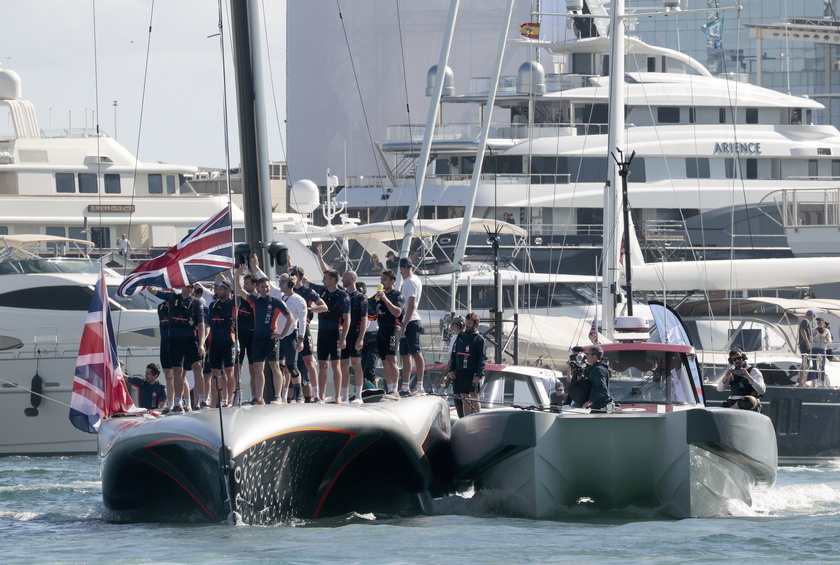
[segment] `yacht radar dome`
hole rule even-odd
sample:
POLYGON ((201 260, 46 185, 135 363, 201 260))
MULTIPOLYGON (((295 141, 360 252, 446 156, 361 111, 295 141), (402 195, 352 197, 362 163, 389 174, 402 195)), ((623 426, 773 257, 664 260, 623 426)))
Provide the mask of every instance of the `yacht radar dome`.
MULTIPOLYGON (((444 71, 444 85, 442 93, 443 96, 452 96, 455 94, 454 79, 454 74, 451 68, 447 66, 444 71)), ((427 74, 427 84, 425 96, 430 97, 433 95, 436 84, 437 70, 437 65, 433 65, 429 70, 427 74)))
POLYGON ((309 214, 319 207, 319 193, 317 185, 312 181, 307 179, 303 179, 294 183, 290 190, 290 204, 293 209, 299 213, 304 214, 309 214))
POLYGON ((666 11, 680 11, 680 0, 663 0, 663 6, 666 11))
POLYGON ((539 62, 533 61, 527 61, 520 66, 518 72, 516 89, 518 94, 545 94, 546 90, 545 79, 545 72, 543 67, 539 62))
POLYGON ((567 0, 566 5, 567 11, 572 12, 579 12, 583 10, 583 0, 567 0))
POLYGON ((21 98, 21 80, 18 74, 13 71, 0 68, 0 100, 17 100, 21 98))

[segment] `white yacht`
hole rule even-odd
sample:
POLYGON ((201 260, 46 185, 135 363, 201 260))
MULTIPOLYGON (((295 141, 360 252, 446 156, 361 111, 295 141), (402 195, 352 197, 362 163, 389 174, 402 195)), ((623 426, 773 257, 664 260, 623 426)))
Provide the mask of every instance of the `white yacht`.
MULTIPOLYGON (((41 234, 91 240, 98 248, 115 249, 120 235, 126 233, 134 249, 167 248, 175 244, 209 217, 228 205, 226 196, 197 194, 187 180, 198 172, 197 167, 162 163, 141 162, 114 139, 104 133, 85 128, 45 132, 40 128, 33 103, 22 99, 21 78, 12 70, 0 68, 0 186, 0 235, 41 234)), ((233 220, 242 226, 242 212, 238 208, 233 211, 233 220)))
MULTIPOLYGON (((791 253, 780 218, 782 210, 768 195, 782 189, 828 190, 837 187, 840 174, 840 132, 833 126, 815 123, 824 105, 807 98, 792 96, 711 73, 695 60, 676 51, 655 47, 627 36, 624 80, 627 147, 636 153, 630 166, 629 191, 641 244, 667 258, 706 259, 738 257, 788 257, 791 253), (716 226, 707 220, 725 210, 726 222, 716 226), (728 212, 734 210, 734 229, 728 212)), ((609 38, 591 37, 563 43, 515 40, 508 42, 542 48, 559 72, 551 75, 536 61, 523 62, 517 77, 501 77, 474 213, 477 218, 510 218, 529 231, 530 257, 537 269, 556 271, 559 262, 566 273, 588 273, 601 249, 605 182, 608 160, 609 76, 597 71, 608 67, 609 38)), ((474 104, 476 124, 439 123, 436 127, 420 210, 421 219, 462 216, 491 79, 473 79, 471 93, 459 94, 444 86, 442 116, 450 104, 474 104)), ((391 125, 381 149, 391 167, 384 176, 349 178, 339 197, 353 214, 372 221, 403 217, 415 194, 413 171, 424 129, 422 125, 391 125)), ((429 93, 436 77, 434 69, 429 72, 429 93)))
MULTIPOLYGON (((51 236, 22 235, 18 236, 0 236, 0 427, 5 431, 0 436, 0 455, 15 454, 34 455, 96 453, 96 436, 79 431, 68 422, 70 399, 82 330, 99 273, 99 263, 85 255, 92 242, 51 236)), ((116 290, 123 277, 106 268, 106 277, 120 359, 124 361, 126 374, 142 374, 147 363, 159 361, 159 345, 158 316, 151 299, 141 293, 128 299, 117 298, 116 290)))

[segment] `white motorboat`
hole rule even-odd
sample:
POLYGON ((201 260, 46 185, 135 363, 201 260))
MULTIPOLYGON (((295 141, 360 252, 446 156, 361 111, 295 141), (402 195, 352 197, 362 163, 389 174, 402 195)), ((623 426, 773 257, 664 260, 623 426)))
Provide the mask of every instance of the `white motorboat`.
MULTIPOLYGON (((99 263, 85 256, 92 242, 42 235, 20 235, 16 236, 0 236, 0 427, 6 431, 0 438, 0 454, 30 454, 34 455, 96 453, 96 438, 69 425, 68 410, 81 334, 99 272, 99 263)), ((116 290, 123 277, 107 268, 106 277, 120 357, 125 363, 126 374, 142 374, 147 363, 159 361, 159 343, 158 320, 152 301, 142 294, 125 300, 116 296, 116 290)))

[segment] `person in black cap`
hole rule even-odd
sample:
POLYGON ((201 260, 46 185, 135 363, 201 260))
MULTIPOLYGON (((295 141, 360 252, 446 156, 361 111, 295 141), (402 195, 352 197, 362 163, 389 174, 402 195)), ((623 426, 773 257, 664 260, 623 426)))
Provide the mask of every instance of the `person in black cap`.
POLYGON ((398 266, 398 262, 396 254, 392 251, 388 251, 386 254, 386 268, 393 271, 397 270, 398 266))

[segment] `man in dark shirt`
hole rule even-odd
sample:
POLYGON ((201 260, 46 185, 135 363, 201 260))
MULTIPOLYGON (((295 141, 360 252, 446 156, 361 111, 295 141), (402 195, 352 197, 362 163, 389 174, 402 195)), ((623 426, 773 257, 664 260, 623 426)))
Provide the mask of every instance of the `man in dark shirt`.
MULTIPOLYGON (((237 362, 237 369, 240 376, 242 375, 242 366, 246 353, 249 360, 249 384, 252 391, 255 390, 254 375, 252 369, 253 365, 252 363, 253 355, 251 352, 253 343, 254 329, 254 312, 251 304, 240 296, 236 296, 239 351, 237 362)), ((242 288, 246 293, 251 294, 256 293, 256 283, 257 277, 252 273, 248 273, 243 276, 242 283, 242 288)))
POLYGON ((159 298, 167 302, 169 307, 169 359, 172 366, 174 386, 173 390, 175 407, 171 410, 177 413, 185 411, 184 402, 188 410, 190 406, 190 392, 185 370, 192 369, 197 383, 202 373, 202 360, 205 353, 204 341, 206 334, 204 321, 206 316, 202 302, 192 295, 192 284, 180 289, 179 293, 163 291, 150 285, 149 291, 159 298))
POLYGON ((361 353, 364 345, 368 322, 368 298, 357 289, 357 274, 351 270, 347 270, 342 276, 342 282, 349 295, 350 303, 350 311, 349 330, 347 335, 346 346, 341 352, 342 384, 342 400, 348 400, 349 392, 349 382, 350 366, 352 362, 355 379, 356 390, 355 403, 362 403, 361 393, 363 389, 363 373, 361 359, 361 353))
POLYGON ((612 402, 612 398, 609 391, 609 380, 610 374, 608 366, 603 360, 604 350, 598 345, 590 345, 586 351, 586 359, 587 365, 584 372, 586 377, 591 383, 591 387, 588 400, 583 404, 583 408, 589 408, 593 411, 605 411, 608 404, 612 402))
POLYGON ((486 364, 486 346, 484 338, 478 330, 480 319, 476 313, 472 312, 465 317, 465 329, 457 337, 452 348, 448 370, 453 383, 453 392, 456 396, 455 402, 458 415, 463 417, 473 413, 480 412, 479 394, 486 364))
POLYGON ((126 381, 133 386, 137 387, 138 391, 138 402, 140 407, 151 410, 155 410, 166 405, 166 389, 158 380, 160 373, 160 368, 155 363, 151 363, 146 367, 144 377, 135 376, 127 377, 126 381))
MULTIPOLYGON (((170 360, 169 347, 169 302, 163 301, 157 306, 157 311, 159 320, 160 340, 160 366, 162 369, 165 377, 166 393, 166 398, 171 402, 174 397, 174 381, 172 367, 170 360)), ((167 411, 172 407, 166 407, 167 411)))
POLYGON ((396 359, 399 343, 399 331, 404 303, 402 294, 394 288, 396 276, 392 270, 388 269, 381 274, 380 281, 383 288, 377 291, 374 297, 375 308, 378 325, 377 344, 378 352, 383 364, 384 376, 388 389, 384 397, 397 400, 401 397, 397 391, 398 371, 396 359))
POLYGON ((339 275, 337 271, 330 269, 324 272, 322 286, 312 285, 312 289, 319 293, 321 299, 327 307, 326 311, 319 313, 319 322, 317 348, 317 355, 319 367, 318 378, 318 388, 323 402, 327 386, 328 361, 333 374, 335 393, 335 400, 337 404, 343 403, 341 396, 342 374, 340 359, 340 353, 346 346, 346 340, 350 324, 350 300, 348 294, 342 289, 338 287, 339 275))
POLYGON ((209 307, 210 344, 209 349, 209 363, 212 373, 216 378, 218 392, 214 405, 223 407, 227 406, 235 388, 234 375, 236 328, 237 311, 235 302, 232 298, 232 284, 225 280, 217 280, 215 284, 215 291, 217 298, 209 307))

